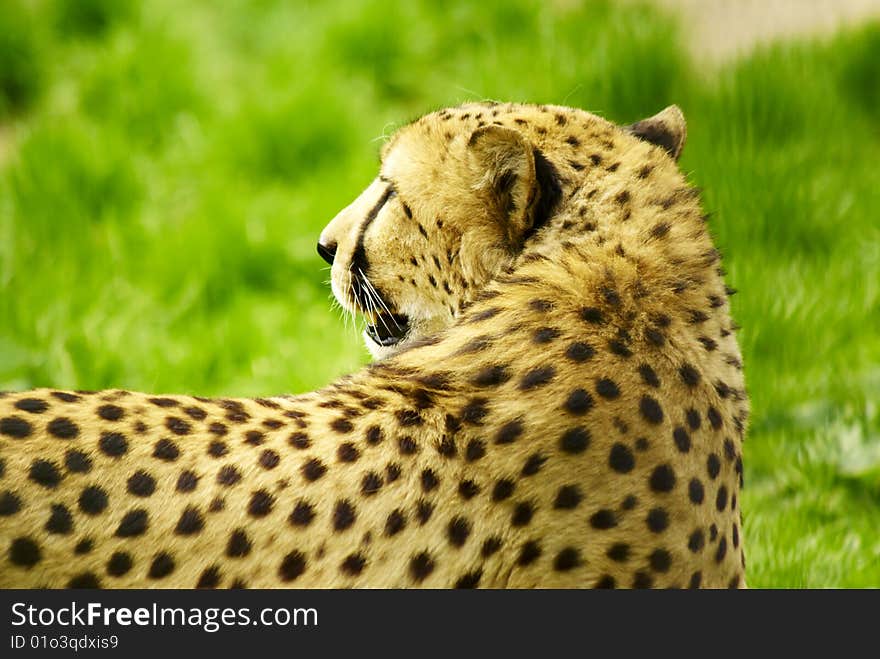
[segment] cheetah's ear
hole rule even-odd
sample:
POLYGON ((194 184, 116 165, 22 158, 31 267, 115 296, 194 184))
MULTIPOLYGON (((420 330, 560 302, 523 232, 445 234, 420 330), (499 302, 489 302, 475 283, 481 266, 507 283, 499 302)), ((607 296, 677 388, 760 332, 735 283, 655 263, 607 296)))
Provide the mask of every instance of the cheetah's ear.
POLYGON ((655 115, 624 127, 626 131, 667 151, 673 159, 678 160, 685 143, 687 132, 685 118, 680 108, 675 105, 671 105, 655 115))
POLYGON ((497 125, 487 125, 475 130, 467 143, 477 179, 476 188, 485 190, 493 197, 500 212, 507 221, 507 233, 511 242, 518 242, 529 228, 532 221, 532 207, 537 195, 535 160, 532 146, 522 134, 515 130, 497 125))

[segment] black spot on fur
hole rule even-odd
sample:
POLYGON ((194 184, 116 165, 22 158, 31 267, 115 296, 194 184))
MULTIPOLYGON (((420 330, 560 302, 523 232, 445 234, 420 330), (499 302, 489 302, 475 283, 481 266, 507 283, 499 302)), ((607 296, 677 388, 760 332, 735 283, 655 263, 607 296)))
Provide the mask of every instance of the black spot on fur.
POLYGON ((393 536, 402 531, 406 526, 406 518, 404 513, 399 508, 390 513, 385 523, 384 534, 389 537, 393 536))
POLYGON ((360 453, 353 443, 349 442, 344 442, 337 447, 337 458, 339 462, 348 463, 354 463, 359 457, 360 453))
POLYGON ((216 564, 205 569, 200 576, 196 586, 197 589, 211 589, 216 588, 219 586, 221 579, 221 575, 220 568, 216 564))
POLYGON ((500 427, 496 434, 495 439, 495 444, 509 444, 513 442, 523 434, 524 430, 522 422, 519 420, 513 420, 506 423, 500 427))
POLYGON ((543 465, 547 461, 547 457, 539 453, 534 453, 526 461, 522 469, 521 474, 523 476, 532 476, 538 473, 543 465))
POLYGON ((682 380, 687 386, 692 387, 696 386, 700 380, 700 374, 691 364, 683 364, 679 369, 679 374, 682 380))
POLYGON ((365 437, 367 443, 374 446, 382 442, 383 436, 382 429, 378 426, 371 426, 366 430, 365 437))
POLYGON ((183 412, 188 416, 194 420, 203 420, 207 417, 207 413, 202 409, 194 406, 190 406, 183 408, 183 412))
POLYGON ((585 307, 581 309, 580 316, 585 321, 592 324, 602 324, 604 320, 601 310, 594 307, 585 307))
POLYGON ((289 582, 294 580, 306 571, 306 557, 301 551, 293 551, 286 555, 279 568, 279 578, 284 582, 289 582))
POLYGON ((204 519, 198 508, 191 506, 187 506, 181 515, 174 532, 178 535, 194 535, 200 532, 204 527, 204 519))
POLYGON ((649 482, 650 487, 653 491, 663 493, 670 492, 674 487, 676 483, 676 477, 672 468, 666 463, 655 468, 652 472, 649 482))
POLYGON ((697 505, 701 504, 704 499, 704 488, 701 482, 696 478, 692 478, 689 484, 689 498, 691 502, 697 505))
POLYGON ((319 459, 313 458, 304 464, 301 469, 302 474, 305 479, 310 482, 314 482, 323 476, 326 472, 327 468, 319 459))
POLYGON ((564 572, 569 571, 577 567, 581 564, 581 559, 579 550, 573 547, 566 547, 559 552, 555 557, 553 566, 556 571, 564 572))
POLYGON ((125 412, 122 407, 110 404, 100 406, 97 410, 97 415, 101 418, 108 421, 117 421, 124 417, 125 412))
POLYGON ((275 501, 274 497, 265 489, 261 489, 252 493, 251 499, 248 505, 248 514, 253 517, 264 517, 270 513, 275 501))
POLYGON ((195 490, 197 486, 199 478, 194 472, 185 469, 179 476, 176 485, 176 491, 186 493, 195 490))
POLYGON ((652 327, 648 327, 645 331, 645 337, 648 342, 658 347, 662 346, 665 342, 665 338, 662 332, 656 328, 652 327))
POLYGON ((628 544, 622 543, 615 543, 605 552, 607 557, 616 562, 626 562, 630 556, 630 548, 628 544))
POLYGON ((81 400, 80 396, 68 392, 52 391, 51 395, 61 401, 71 403, 77 402, 81 400))
POLYGON ((457 455, 457 450, 454 439, 444 435, 443 438, 437 443, 435 448, 440 455, 446 458, 453 458, 457 455))
POLYGON ((52 504, 50 516, 45 525, 45 530, 49 533, 66 535, 70 533, 73 528, 73 518, 68 508, 62 504, 52 504))
POLYGON ((582 415, 586 413, 593 407, 594 403, 592 396, 583 389, 575 389, 568 396, 563 406, 566 411, 574 415, 582 415))
POLYGON ((29 471, 29 479, 33 482, 43 487, 50 489, 56 488, 62 479, 61 473, 55 463, 45 460, 39 459, 32 462, 29 471))
POLYGON ((483 573, 481 568, 465 574, 456 581, 455 586, 456 589, 470 589, 477 588, 483 573))
POLYGON ((179 448, 171 439, 164 438, 156 442, 153 453, 153 457, 168 462, 176 461, 180 454, 179 448))
POLYGON ((435 567, 435 562, 431 556, 426 550, 417 554, 410 559, 409 570, 411 576, 414 581, 419 583, 425 580, 433 571, 435 567))
POLYGON ((77 543, 74 549, 74 555, 83 555, 87 554, 91 552, 94 544, 92 540, 88 538, 86 538, 77 543))
POLYGON ((524 567, 532 564, 542 555, 542 549, 537 541, 531 540, 523 544, 517 558, 517 564, 524 567))
POLYGON ((355 576, 360 575, 366 565, 366 559, 361 553, 354 553, 347 556, 340 565, 340 571, 350 576, 355 576))
POLYGON ((618 521, 614 511, 607 509, 602 509, 597 511, 589 518, 589 522, 592 528, 599 530, 605 530, 613 528, 618 525, 618 521))
POLYGON ((100 588, 100 582, 96 575, 90 572, 83 572, 71 578, 67 584, 67 588, 72 589, 96 589, 100 588))
POLYGON ((451 545, 455 547, 462 547, 467 540, 471 532, 471 526, 469 521, 465 517, 457 516, 450 521, 447 530, 447 537, 451 545))
POLYGON ((665 509, 657 507, 651 509, 648 513, 646 519, 646 524, 651 531, 655 533, 661 533, 669 526, 669 515, 665 509))
POLYGON ((395 482, 399 478, 401 474, 401 469, 399 465, 393 463, 386 465, 386 477, 389 483, 395 482))
POLYGON ((356 519, 356 512, 354 506, 347 500, 339 500, 335 506, 333 516, 333 524, 334 530, 339 531, 346 530, 352 526, 356 519))
POLYGON ((488 399, 484 398, 474 398, 463 407, 460 415, 463 422, 473 425, 482 425, 483 419, 488 413, 488 399))
POLYGON ((519 385, 519 389, 523 391, 527 391, 546 384, 552 380, 556 372, 554 366, 544 366, 533 369, 525 374, 520 381, 519 385))
POLYGON ((24 398, 17 401, 14 406, 17 409, 34 414, 40 414, 44 412, 49 408, 48 404, 43 400, 35 398, 24 398))
POLYGON ((226 556, 233 558, 238 558, 246 556, 251 552, 252 544, 245 530, 241 529, 236 529, 230 536, 226 549, 226 556))
POLYGON ((647 589, 653 587, 653 578, 648 574, 642 571, 637 571, 634 576, 632 587, 636 589, 647 589))
POLYGON ((79 427, 72 421, 65 417, 58 417, 49 422, 47 426, 47 432, 53 436, 60 439, 71 439, 76 438, 79 434, 79 427))
POLYGON ((209 432, 217 436, 224 436, 228 434, 228 430, 227 426, 222 423, 216 422, 212 422, 208 427, 209 432))
POLYGON ((644 419, 653 424, 658 424, 662 423, 664 417, 662 409, 657 400, 649 396, 642 396, 639 407, 640 412, 644 419))
POLYGON ((106 565, 106 570, 108 575, 114 577, 119 577, 123 576, 129 572, 133 566, 133 559, 127 552, 117 551, 112 554, 106 565))
POLYGON ((569 345, 564 355, 569 359, 577 363, 585 362, 594 356, 595 350, 588 344, 581 342, 576 342, 569 345))
POLYGON ((13 492, 6 490, 0 497, 0 516, 5 517, 10 516, 21 510, 22 505, 21 498, 13 492))
POLYGON ((514 481, 510 479, 502 479, 497 481, 493 488, 492 495, 492 500, 496 502, 502 501, 510 497, 514 491, 515 485, 514 481))
POLYGON ((117 528, 115 535, 118 537, 136 537, 144 534, 148 526, 148 514, 146 510, 142 509, 135 509, 126 513, 117 528))
POLYGON ((667 549, 657 548, 649 556, 650 567, 656 572, 665 573, 669 571, 671 564, 671 556, 667 549))
POLYGON ((42 554, 38 544, 30 538, 25 537, 21 537, 13 540, 10 546, 8 556, 11 564, 26 568, 30 568, 37 564, 42 558, 42 554))
POLYGON ((577 485, 565 485, 560 487, 555 498, 553 506, 555 509, 566 510, 570 510, 576 508, 583 498, 583 494, 577 485))
POLYGON ((620 390, 616 383, 609 379, 606 378, 596 381, 596 390, 599 396, 611 400, 618 398, 620 395, 620 390))
POLYGON ((574 427, 564 432, 560 440, 560 447, 564 452, 572 454, 582 453, 589 446, 590 440, 590 435, 588 429, 581 427, 574 427))
POLYGON ((619 339, 611 339, 608 343, 609 350, 614 354, 621 357, 628 358, 632 356, 632 352, 625 342, 619 339))
POLYGON ((383 484, 383 480, 381 475, 375 472, 369 472, 363 476, 361 484, 361 493, 366 496, 370 496, 377 493, 381 488, 383 484))
POLYGON ((410 436, 404 436, 399 438, 398 439, 398 449, 402 455, 412 455, 418 452, 418 445, 414 439, 410 436))
POLYGON ((65 466, 68 471, 72 473, 87 473, 91 470, 92 464, 91 458, 86 454, 81 451, 71 449, 66 452, 65 457, 65 466))
POLYGON ((714 430, 720 430, 723 425, 723 421, 720 414, 716 408, 710 406, 707 410, 706 415, 711 425, 714 430))
POLYGON ((494 536, 485 540, 481 548, 481 555, 483 558, 487 558, 497 552, 502 547, 502 542, 500 538, 494 536))
POLYGON ((549 343, 560 336, 562 334, 558 329, 549 327, 538 328, 533 334, 532 337, 533 342, 540 344, 544 344, 549 343))
POLYGON ((258 460, 258 464, 263 468, 267 470, 274 469, 280 462, 280 456, 275 450, 267 449, 262 451, 258 460))
POLYGON ((674 429, 673 434, 673 439, 678 450, 682 453, 686 453, 690 450, 691 444, 690 438, 687 432, 683 427, 679 426, 674 429))
POLYGON ((105 455, 116 458, 120 457, 126 453, 128 448, 128 443, 126 438, 122 433, 116 432, 103 432, 99 441, 100 449, 105 455))
POLYGON ((721 464, 720 460, 716 454, 712 453, 707 458, 707 471, 711 479, 715 480, 720 472, 721 464))
POLYGON ((230 487, 241 481, 241 475, 238 469, 233 465, 225 465, 217 472, 216 482, 221 485, 228 487, 230 487))
POLYGON ((431 469, 426 469, 422 471, 420 479, 423 492, 429 492, 433 490, 438 486, 440 481, 435 472, 431 469))
POLYGON ((186 421, 178 417, 168 416, 165 421, 165 426, 173 433, 181 436, 189 434, 191 430, 191 425, 186 421))
POLYGON ((152 495, 155 490, 156 484, 155 480, 150 474, 143 470, 139 470, 130 476, 127 482, 127 491, 134 496, 143 497, 148 497, 152 495))
POLYGON ((652 387, 659 388, 661 385, 660 380, 651 366, 647 364, 641 364, 638 369, 638 371, 644 383, 652 387))
POLYGON ((506 366, 500 365, 491 365, 483 368, 476 374, 472 380, 473 384, 480 387, 497 386, 509 380, 512 376, 506 366))
POLYGON ((615 471, 619 473, 629 473, 635 467, 635 458, 631 450, 625 445, 621 443, 615 443, 612 447, 609 456, 609 466, 615 471))
POLYGON ((305 501, 299 501, 295 506, 289 518, 290 525, 305 527, 311 523, 315 516, 315 512, 313 506, 309 503, 305 501))
POLYGON ((465 450, 465 457, 466 461, 471 462, 477 461, 486 455, 485 441, 479 440, 471 440, 468 444, 465 450))
POLYGON ((458 491, 459 495, 467 501, 477 495, 480 491, 480 488, 478 484, 471 480, 464 480, 459 483, 458 491))

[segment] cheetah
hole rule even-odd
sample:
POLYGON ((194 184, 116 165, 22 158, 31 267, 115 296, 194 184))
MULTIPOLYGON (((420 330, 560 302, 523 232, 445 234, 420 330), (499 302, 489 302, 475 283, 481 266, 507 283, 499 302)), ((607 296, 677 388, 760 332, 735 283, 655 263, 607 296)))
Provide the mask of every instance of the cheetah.
POLYGON ((687 134, 683 114, 675 105, 633 125, 619 126, 581 109, 486 102, 435 111, 399 129, 382 148, 379 175, 321 234, 317 251, 331 266, 332 290, 342 307, 365 318, 364 338, 374 362, 314 393, 248 399, 156 396, 122 390, 98 392, 45 390, 1 394, 0 408, 0 587, 206 588, 343 587, 398 588, 746 587, 739 493, 749 404, 723 274, 698 196, 676 164, 687 134))

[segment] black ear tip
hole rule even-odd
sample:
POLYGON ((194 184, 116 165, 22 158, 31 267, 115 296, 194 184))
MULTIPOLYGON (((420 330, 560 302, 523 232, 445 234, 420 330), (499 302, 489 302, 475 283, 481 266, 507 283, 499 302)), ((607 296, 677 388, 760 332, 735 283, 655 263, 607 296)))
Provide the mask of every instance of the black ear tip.
POLYGON ((657 114, 625 127, 626 131, 637 137, 662 148, 674 159, 678 159, 684 146, 687 135, 687 129, 684 114, 677 105, 671 105, 657 114))

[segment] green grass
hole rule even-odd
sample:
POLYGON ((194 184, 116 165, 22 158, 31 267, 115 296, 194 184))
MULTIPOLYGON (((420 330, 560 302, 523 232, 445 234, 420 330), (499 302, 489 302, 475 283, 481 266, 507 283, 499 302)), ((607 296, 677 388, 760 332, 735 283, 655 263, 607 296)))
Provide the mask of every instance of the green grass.
POLYGON ((880 586, 880 189, 880 26, 875 24, 820 42, 773 46, 709 74, 687 58, 672 19, 628 3, 513 1, 458 4, 423 2, 288 3, 277 1, 116 3, 112 0, 7 0, 0 5, 0 390, 45 386, 247 395, 314 389, 367 360, 358 338, 330 308, 326 271, 313 250, 318 232, 374 175, 380 136, 429 109, 475 99, 562 103, 590 109, 619 122, 634 121, 676 101, 688 116, 690 137, 681 165, 702 188, 732 285, 743 291, 733 299, 754 411, 746 448, 745 524, 751 586, 772 587, 880 586))

